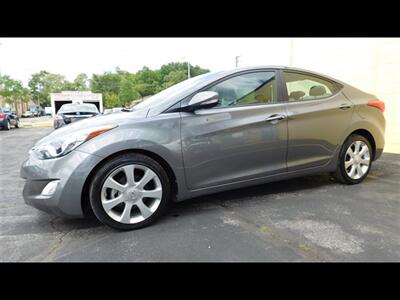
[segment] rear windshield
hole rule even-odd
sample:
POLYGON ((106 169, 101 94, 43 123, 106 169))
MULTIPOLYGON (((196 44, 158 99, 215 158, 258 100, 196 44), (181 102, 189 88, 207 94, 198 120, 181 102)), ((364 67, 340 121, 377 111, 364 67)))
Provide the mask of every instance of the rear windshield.
POLYGON ((11 113, 11 110, 8 108, 0 108, 0 112, 7 113, 11 113))
POLYGON ((94 113, 98 113, 98 111, 97 107, 93 104, 64 104, 60 109, 58 112, 59 113, 64 113, 81 112, 94 113))

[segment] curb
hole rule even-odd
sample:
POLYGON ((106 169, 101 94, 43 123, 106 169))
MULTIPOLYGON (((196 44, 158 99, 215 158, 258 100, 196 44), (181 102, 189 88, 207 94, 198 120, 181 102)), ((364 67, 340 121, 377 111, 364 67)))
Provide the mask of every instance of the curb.
POLYGON ((52 123, 27 123, 23 124, 25 123, 20 123, 20 127, 23 128, 53 128, 52 123))

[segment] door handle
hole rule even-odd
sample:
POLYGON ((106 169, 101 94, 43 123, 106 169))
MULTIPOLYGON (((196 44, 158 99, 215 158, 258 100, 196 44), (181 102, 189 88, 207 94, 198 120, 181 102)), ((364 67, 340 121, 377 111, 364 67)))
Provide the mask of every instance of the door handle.
POLYGON ((344 110, 351 108, 351 106, 347 104, 343 104, 341 105, 340 105, 339 109, 344 110))
POLYGON ((286 116, 278 114, 273 114, 275 115, 272 115, 265 119, 265 120, 269 122, 274 121, 278 121, 286 118, 286 116))

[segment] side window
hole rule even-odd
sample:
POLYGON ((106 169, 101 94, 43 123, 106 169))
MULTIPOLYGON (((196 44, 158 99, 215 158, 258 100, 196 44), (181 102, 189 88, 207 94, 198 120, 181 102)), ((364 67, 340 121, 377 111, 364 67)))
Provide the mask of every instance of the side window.
POLYGON ((336 92, 336 86, 331 82, 327 81, 320 78, 302 74, 289 72, 284 72, 284 75, 289 101, 297 101, 319 99, 331 96, 336 92))
POLYGON ((231 78, 217 84, 208 89, 210 91, 216 91, 219 95, 219 102, 218 107, 229 107, 242 106, 256 104, 262 104, 275 103, 277 98, 275 72, 271 71, 266 72, 257 72, 240 75, 231 78))

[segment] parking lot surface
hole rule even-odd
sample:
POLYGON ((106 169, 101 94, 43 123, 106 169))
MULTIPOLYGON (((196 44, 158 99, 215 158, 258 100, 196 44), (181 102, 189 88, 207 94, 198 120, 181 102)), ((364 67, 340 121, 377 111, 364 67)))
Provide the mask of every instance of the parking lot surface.
POLYGON ((368 177, 362 184, 349 186, 336 183, 326 174, 304 177, 206 196, 171 205, 167 215, 152 226, 135 231, 121 232, 106 227, 93 220, 65 220, 37 210, 25 204, 22 197, 23 180, 19 176, 19 169, 29 150, 38 139, 53 130, 49 128, 24 128, 0 132, 0 261, 146 261, 369 261, 400 261, 400 155, 384 154, 381 159, 375 162, 368 177))

